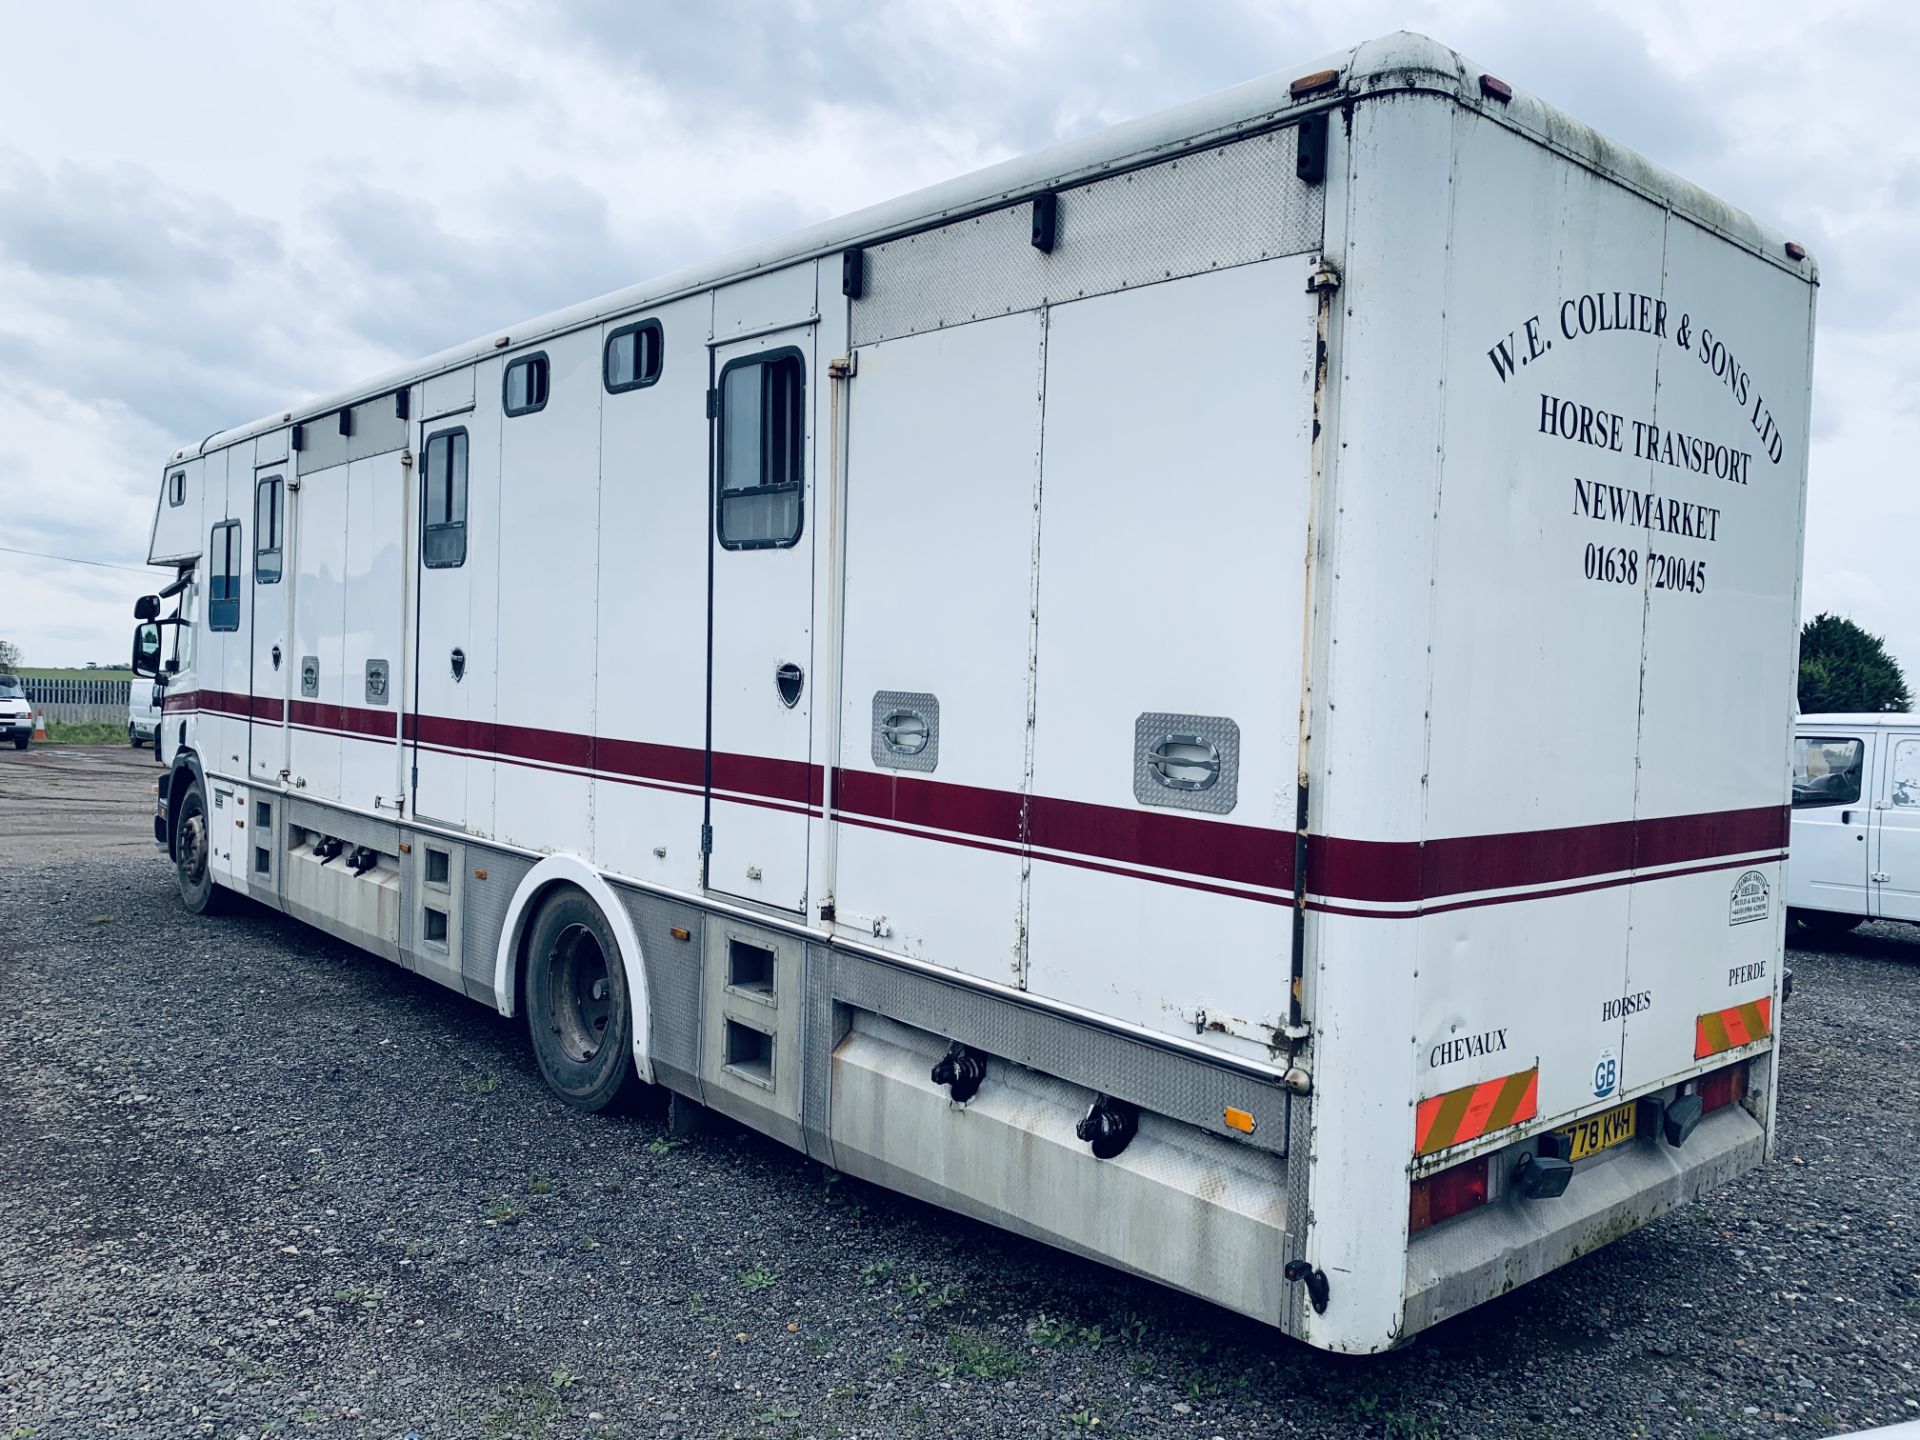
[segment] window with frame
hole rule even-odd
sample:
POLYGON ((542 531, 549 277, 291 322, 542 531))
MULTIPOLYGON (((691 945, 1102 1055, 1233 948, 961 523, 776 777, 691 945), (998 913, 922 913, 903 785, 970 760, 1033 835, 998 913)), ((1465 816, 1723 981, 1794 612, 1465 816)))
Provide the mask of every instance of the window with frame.
POLYGON ((427 568, 454 568, 463 565, 466 553, 468 433, 464 427, 438 432, 427 439, 422 470, 422 561, 427 568))
POLYGON ((184 503, 185 485, 185 470, 178 470, 170 473, 167 481, 169 506, 177 507, 184 503))
POLYGON ((717 530, 722 546, 729 549, 780 548, 795 545, 803 529, 802 510, 805 371, 800 351, 787 348, 732 362, 721 373, 719 388, 717 530))
POLYGON ((276 583, 281 579, 283 571, 284 507, 284 477, 278 474, 259 479, 256 484, 255 528, 256 548, 254 571, 256 582, 264 584, 276 583))
POLYGON ((523 357, 510 363, 506 368, 503 380, 503 407, 505 415, 512 417, 533 413, 544 408, 548 399, 550 370, 548 357, 543 353, 523 357))
POLYGON ((240 578, 243 571, 241 525, 238 520, 228 520, 212 527, 208 551, 208 628, 213 631, 238 631, 240 616, 240 578))
POLYGON ((1792 805, 1794 809, 1858 804, 1862 791, 1865 745, 1860 738, 1799 736, 1795 740, 1792 781, 1792 805))
POLYGON ((603 381, 609 394, 650 386, 659 379, 663 358, 663 331, 659 321, 650 319, 616 329, 609 335, 603 353, 603 381))

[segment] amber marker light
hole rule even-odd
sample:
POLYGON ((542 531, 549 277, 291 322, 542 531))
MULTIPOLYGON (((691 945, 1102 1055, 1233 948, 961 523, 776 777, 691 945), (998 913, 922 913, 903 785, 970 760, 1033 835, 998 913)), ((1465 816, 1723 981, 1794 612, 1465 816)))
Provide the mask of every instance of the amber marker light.
POLYGON ((1315 93, 1333 87, 1339 80, 1339 71, 1330 69, 1312 73, 1295 79, 1290 86, 1290 94, 1296 98, 1315 93))
POLYGON ((688 941, 690 938, 690 932, 687 928, 675 926, 670 928, 669 934, 676 940, 681 941, 688 941))
POLYGON ((1251 1112, 1230 1106, 1224 1109, 1224 1124, 1231 1129, 1247 1134, 1253 1133, 1255 1126, 1255 1119, 1251 1112))

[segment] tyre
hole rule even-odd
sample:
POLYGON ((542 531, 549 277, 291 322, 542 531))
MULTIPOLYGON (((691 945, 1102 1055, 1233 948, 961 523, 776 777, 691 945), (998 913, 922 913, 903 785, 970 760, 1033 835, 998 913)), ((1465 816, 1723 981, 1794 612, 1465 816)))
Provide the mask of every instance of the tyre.
POLYGON ((30 742, 30 735, 26 734, 22 734, 14 736, 14 745, 17 750, 23 750, 27 749, 30 742))
POLYGON ((525 1007, 532 1046, 547 1084, 567 1102, 589 1112, 623 1108, 639 1096, 642 1086, 633 1062, 633 1012, 624 965, 613 932, 597 906, 581 891, 569 889, 553 893, 541 906, 528 934, 525 976, 525 1007))
POLYGON ((128 739, 130 747, 137 749, 140 748, 141 742, 139 735, 134 726, 130 723, 128 727, 128 739))
POLYGON ((181 806, 174 845, 177 884, 183 904, 189 912, 202 915, 216 914, 223 904, 223 892, 211 876, 209 821, 204 792, 198 780, 191 782, 181 806))
POLYGON ((1835 912, 1794 909, 1789 912, 1789 917, 1801 938, 1809 943, 1821 943, 1835 941, 1852 932, 1864 923, 1866 917, 1835 912))

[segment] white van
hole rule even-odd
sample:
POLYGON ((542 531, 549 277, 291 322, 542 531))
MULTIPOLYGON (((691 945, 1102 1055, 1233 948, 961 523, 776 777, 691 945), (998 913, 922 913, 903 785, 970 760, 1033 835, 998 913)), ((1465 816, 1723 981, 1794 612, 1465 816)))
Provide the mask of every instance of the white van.
POLYGON ((1790 917, 1801 931, 1817 938, 1844 934, 1870 918, 1920 922, 1920 715, 1905 713, 1801 715, 1795 729, 1788 898, 1790 917))
POLYGON ((136 678, 130 684, 127 734, 130 746, 137 748, 144 744, 154 743, 161 717, 163 689, 161 685, 136 678))

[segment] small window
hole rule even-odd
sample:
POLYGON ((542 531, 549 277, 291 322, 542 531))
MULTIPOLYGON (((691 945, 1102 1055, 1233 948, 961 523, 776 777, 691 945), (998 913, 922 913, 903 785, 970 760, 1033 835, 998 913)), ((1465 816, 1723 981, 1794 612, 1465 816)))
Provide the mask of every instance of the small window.
POLYGON ((284 478, 278 474, 257 481, 255 523, 256 539, 255 578, 258 583, 276 583, 282 578, 284 520, 284 478))
POLYGON ((1799 736, 1795 741, 1792 787, 1792 806, 1798 808, 1857 804, 1861 796, 1864 747, 1863 741, 1857 738, 1799 736))
POLYGON ((168 477, 167 486, 168 502, 169 506, 181 506, 184 502, 186 476, 184 470, 171 472, 168 477))
POLYGON ((535 354, 514 361, 506 368, 503 385, 503 402, 505 414, 510 417, 537 412, 546 406, 549 390, 549 363, 545 354, 535 354))
POLYGON ((466 552, 466 526, 468 433, 463 427, 438 433, 429 438, 425 450, 422 479, 422 559, 427 568, 454 568, 463 564, 466 552))
POLYGON ((803 449, 805 433, 803 360, 798 350, 786 349, 730 363, 721 374, 718 423, 719 481, 717 528, 722 546, 731 549, 788 547, 798 542, 802 528, 803 449))
POLYGON ((211 529, 208 553, 209 592, 208 624, 211 631, 236 631, 239 627, 240 605, 240 579, 242 567, 240 522, 229 520, 215 526, 211 529))
POLYGON ((663 330, 658 320, 647 320, 615 330, 606 341, 603 357, 603 374, 606 391, 613 393, 645 387, 659 380, 663 357, 663 330))

